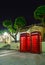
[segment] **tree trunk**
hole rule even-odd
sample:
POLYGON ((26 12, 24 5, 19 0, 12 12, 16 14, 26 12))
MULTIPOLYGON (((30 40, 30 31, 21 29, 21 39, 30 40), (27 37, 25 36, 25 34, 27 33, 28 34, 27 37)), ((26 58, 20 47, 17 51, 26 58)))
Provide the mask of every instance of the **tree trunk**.
POLYGON ((13 35, 9 32, 10 35, 14 38, 15 42, 17 42, 17 38, 16 40, 17 36, 16 38, 18 32, 17 30, 15 35, 13 35))
POLYGON ((15 39, 15 38, 9 31, 8 33, 15 39))
POLYGON ((17 42, 17 37, 16 37, 18 33, 19 32, 21 32, 19 31, 23 29, 21 28, 20 28, 16 31, 15 38, 15 42, 17 42))
POLYGON ((17 36, 18 32, 23 28, 21 28, 17 30, 15 36, 13 36, 9 31, 9 34, 14 38, 15 42, 17 42, 17 38, 16 40, 17 37, 16 36, 17 36))
POLYGON ((17 42, 17 38, 18 30, 15 35, 15 42, 17 42))

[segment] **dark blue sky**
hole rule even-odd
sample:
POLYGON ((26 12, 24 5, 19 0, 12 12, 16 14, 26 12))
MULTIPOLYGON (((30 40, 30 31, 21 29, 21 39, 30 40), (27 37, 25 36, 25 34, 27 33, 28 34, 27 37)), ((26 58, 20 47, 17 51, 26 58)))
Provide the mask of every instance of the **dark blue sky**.
POLYGON ((0 8, 0 29, 4 29, 3 25, 2 24, 3 20, 7 19, 11 19, 14 23, 14 19, 19 16, 24 16, 25 17, 27 21, 27 25, 28 25, 32 24, 36 22, 36 23, 39 22, 35 20, 33 16, 34 12, 34 11, 37 7, 45 4, 45 2, 42 0, 43 1, 38 0, 40 1, 30 0, 32 1, 28 2, 27 1, 19 3, 20 2, 15 2, 13 5, 13 2, 10 6, 9 8, 9 6, 3 7, 0 8), (24 3, 24 4, 23 5, 23 3, 24 3))

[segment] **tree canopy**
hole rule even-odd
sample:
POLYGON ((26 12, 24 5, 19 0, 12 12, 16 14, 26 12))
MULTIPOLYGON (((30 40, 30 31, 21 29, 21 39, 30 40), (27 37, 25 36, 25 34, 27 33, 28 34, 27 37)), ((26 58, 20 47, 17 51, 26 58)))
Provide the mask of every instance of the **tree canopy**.
POLYGON ((15 20, 13 25, 12 26, 12 21, 10 20, 4 20, 3 22, 3 26, 7 28, 11 36, 15 39, 16 39, 16 36, 19 31, 26 25, 26 19, 25 21, 24 17, 17 17, 15 20), (11 35, 13 35, 13 33, 17 33, 15 35, 15 37, 11 35))
POLYGON ((3 22, 3 26, 7 28, 11 27, 12 25, 12 21, 10 20, 4 20, 3 22))
POLYGON ((26 21, 24 17, 17 17, 15 20, 14 24, 14 28, 18 29, 22 28, 26 25, 26 21))
POLYGON ((45 13, 45 5, 41 6, 40 6, 34 11, 34 15, 35 19, 40 19, 40 21, 43 17, 44 19, 45 13))
POLYGON ((34 18, 37 19, 41 20, 42 25, 45 26, 45 5, 41 5, 43 6, 39 6, 34 12, 34 18))
MULTIPOLYGON (((43 6, 39 6, 34 12, 34 17, 35 19, 39 19, 40 20, 42 25, 43 25, 43 28, 45 25, 45 5, 41 5, 43 6)), ((44 28, 43 29, 43 41, 44 39, 44 28)))
POLYGON ((24 17, 17 17, 14 22, 14 25, 12 25, 12 21, 10 20, 4 20, 3 22, 3 26, 7 28, 9 28, 7 29, 11 32, 15 31, 14 32, 20 29, 21 28, 22 28, 26 25, 26 21, 24 17))

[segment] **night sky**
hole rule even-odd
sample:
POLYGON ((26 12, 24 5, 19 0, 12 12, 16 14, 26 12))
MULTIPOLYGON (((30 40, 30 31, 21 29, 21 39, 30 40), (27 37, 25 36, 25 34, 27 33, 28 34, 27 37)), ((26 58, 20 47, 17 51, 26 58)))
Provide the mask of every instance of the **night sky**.
POLYGON ((38 23, 39 21, 34 19, 33 15, 36 8, 41 5, 45 5, 45 1, 39 1, 41 0, 37 1, 34 1, 36 0, 33 1, 33 0, 28 3, 25 1, 23 5, 23 3, 18 3, 14 2, 16 3, 13 5, 14 4, 10 5, 11 7, 6 6, 8 7, 1 7, 0 10, 0 30, 3 29, 1 30, 5 29, 2 24, 3 22, 3 20, 7 19, 11 19, 13 23, 14 21, 14 19, 19 16, 24 16, 25 17, 27 21, 27 25, 34 24, 35 22, 38 23), (15 4, 16 4, 16 5, 15 6, 15 4))

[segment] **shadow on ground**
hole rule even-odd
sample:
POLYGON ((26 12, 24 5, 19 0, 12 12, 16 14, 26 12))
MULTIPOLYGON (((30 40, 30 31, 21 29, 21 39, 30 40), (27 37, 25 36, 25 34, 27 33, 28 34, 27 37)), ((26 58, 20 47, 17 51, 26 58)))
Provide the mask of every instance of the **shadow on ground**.
POLYGON ((10 45, 8 44, 6 45, 1 48, 0 49, 1 50, 9 50, 10 49, 10 45))

